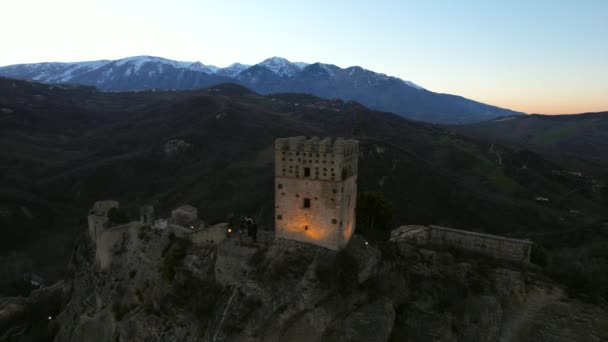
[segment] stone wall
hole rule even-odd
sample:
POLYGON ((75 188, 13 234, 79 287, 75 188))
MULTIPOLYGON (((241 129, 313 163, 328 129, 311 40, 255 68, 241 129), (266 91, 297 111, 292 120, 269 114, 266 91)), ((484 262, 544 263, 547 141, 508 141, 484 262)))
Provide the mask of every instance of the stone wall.
POLYGON ((526 263, 530 261, 530 257, 532 242, 528 240, 515 239, 494 235, 475 232, 431 225, 432 226, 404 226, 396 229, 391 232, 391 241, 405 241, 418 244, 429 244, 446 247, 453 247, 475 252, 490 256, 499 259, 507 260, 526 263))
POLYGON ((105 225, 108 220, 108 214, 111 209, 119 207, 119 202, 112 200, 96 201, 89 212, 89 214, 87 218, 89 235, 92 241, 96 242, 100 233, 105 229, 105 225))
POLYGON ((100 232, 96 244, 96 260, 102 270, 106 269, 111 265, 114 254, 120 252, 121 244, 129 238, 136 237, 143 224, 136 222, 132 222, 127 224, 106 229, 100 232))

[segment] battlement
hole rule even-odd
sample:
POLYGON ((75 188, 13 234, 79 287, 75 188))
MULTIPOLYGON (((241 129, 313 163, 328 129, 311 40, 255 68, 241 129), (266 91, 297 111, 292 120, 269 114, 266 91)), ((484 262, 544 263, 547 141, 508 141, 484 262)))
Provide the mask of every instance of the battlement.
POLYGON ((338 138, 333 141, 329 138, 322 139, 315 137, 308 139, 302 136, 297 137, 281 138, 275 140, 275 177, 282 177, 303 178, 334 181, 338 181, 347 179, 356 175, 358 166, 358 141, 350 139, 346 139, 338 138))
POLYGON ((321 139, 315 136, 309 139, 303 136, 296 136, 298 137, 279 138, 275 140, 275 148, 283 151, 306 152, 315 152, 333 154, 352 154, 358 147, 358 141, 351 139, 336 138, 333 142, 329 137, 321 139))

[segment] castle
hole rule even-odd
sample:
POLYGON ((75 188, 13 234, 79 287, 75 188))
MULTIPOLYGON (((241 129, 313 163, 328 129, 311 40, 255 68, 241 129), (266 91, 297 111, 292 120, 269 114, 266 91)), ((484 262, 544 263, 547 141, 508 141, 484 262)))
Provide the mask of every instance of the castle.
POLYGON ((358 141, 339 138, 334 141, 328 138, 322 139, 315 137, 309 139, 301 136, 276 139, 274 147, 275 171, 275 237, 296 240, 310 243, 334 250, 339 250, 346 246, 355 230, 355 213, 357 186, 358 141))

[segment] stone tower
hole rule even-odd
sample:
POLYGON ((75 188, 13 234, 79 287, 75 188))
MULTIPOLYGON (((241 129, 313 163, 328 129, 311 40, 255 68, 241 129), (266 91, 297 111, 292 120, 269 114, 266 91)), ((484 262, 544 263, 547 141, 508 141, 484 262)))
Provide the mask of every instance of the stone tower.
POLYGON ((321 139, 315 137, 308 139, 304 137, 279 138, 275 142, 275 225, 276 237, 302 241, 318 245, 333 250, 339 250, 346 246, 355 229, 355 210, 357 191, 358 141, 339 138, 332 142, 329 138, 321 139))

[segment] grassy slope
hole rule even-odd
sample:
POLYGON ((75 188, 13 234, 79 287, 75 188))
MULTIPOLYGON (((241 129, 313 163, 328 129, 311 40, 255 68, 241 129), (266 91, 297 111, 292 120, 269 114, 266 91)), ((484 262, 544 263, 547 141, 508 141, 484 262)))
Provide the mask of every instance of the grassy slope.
POLYGON ((453 126, 452 129, 461 133, 493 141, 519 145, 555 155, 565 155, 604 163, 608 162, 608 112, 590 113, 575 115, 550 116, 546 115, 534 115, 504 118, 476 124, 453 126))

